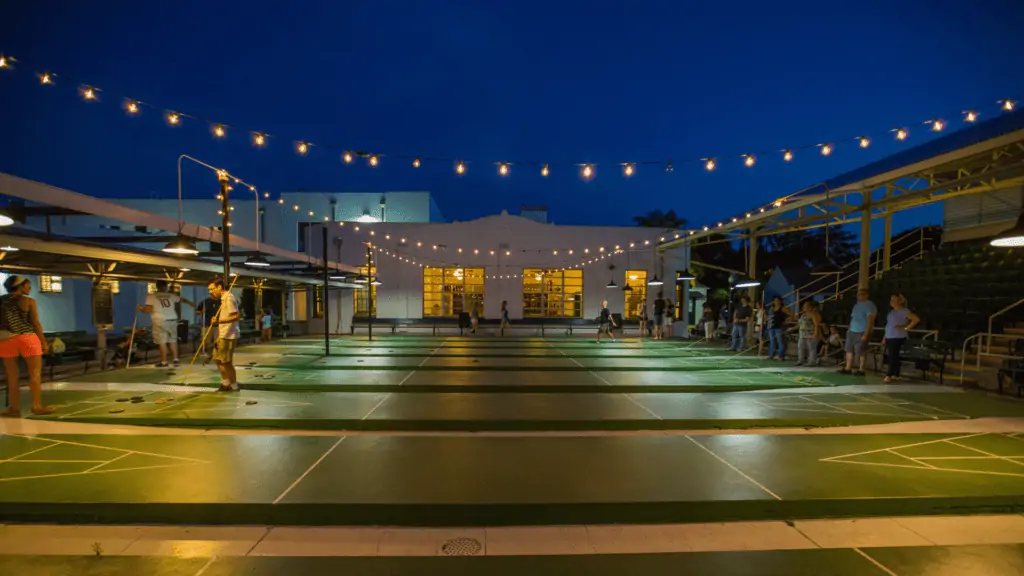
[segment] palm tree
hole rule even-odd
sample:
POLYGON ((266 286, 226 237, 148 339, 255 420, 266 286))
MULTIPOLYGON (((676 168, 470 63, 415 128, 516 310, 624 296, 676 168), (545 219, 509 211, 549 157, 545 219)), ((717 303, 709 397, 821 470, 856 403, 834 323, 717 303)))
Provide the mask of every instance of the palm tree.
POLYGON ((647 215, 633 217, 633 219, 638 226, 645 227, 668 229, 678 229, 686 226, 687 220, 678 216, 673 209, 663 212, 659 209, 650 211, 647 215))

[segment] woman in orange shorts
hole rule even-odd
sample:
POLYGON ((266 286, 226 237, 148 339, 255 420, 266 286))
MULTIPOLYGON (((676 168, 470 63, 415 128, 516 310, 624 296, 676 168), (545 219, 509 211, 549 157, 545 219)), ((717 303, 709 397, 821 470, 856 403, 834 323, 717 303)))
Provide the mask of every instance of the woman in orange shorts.
POLYGON ((29 383, 32 400, 32 412, 37 415, 53 413, 54 407, 42 405, 41 377, 42 356, 46 352, 47 345, 38 314, 35 300, 28 296, 31 289, 31 283, 27 278, 19 276, 10 276, 4 283, 7 294, 0 299, 0 357, 3 361, 8 383, 9 409, 0 415, 7 417, 20 417, 19 356, 24 358, 29 370, 29 383))

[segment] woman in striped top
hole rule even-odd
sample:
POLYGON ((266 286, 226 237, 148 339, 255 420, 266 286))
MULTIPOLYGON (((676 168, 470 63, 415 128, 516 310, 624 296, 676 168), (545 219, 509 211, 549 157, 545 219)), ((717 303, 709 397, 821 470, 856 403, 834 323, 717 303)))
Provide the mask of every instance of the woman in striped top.
POLYGON ((48 347, 39 318, 35 300, 28 296, 31 289, 31 283, 27 278, 19 276, 10 276, 4 283, 7 294, 0 299, 0 357, 3 361, 8 383, 9 409, 0 414, 5 417, 20 417, 19 356, 24 358, 29 371, 29 384, 31 393, 33 414, 40 415, 52 413, 55 407, 42 405, 41 382, 42 356, 48 347))

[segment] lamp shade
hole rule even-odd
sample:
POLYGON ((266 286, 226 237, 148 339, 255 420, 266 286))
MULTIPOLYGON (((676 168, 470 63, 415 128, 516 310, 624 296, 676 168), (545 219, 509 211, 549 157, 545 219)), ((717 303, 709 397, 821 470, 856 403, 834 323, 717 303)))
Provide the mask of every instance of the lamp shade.
POLYGON ((4 212, 0 212, 0 227, 10 226, 15 223, 14 219, 4 212))
POLYGON ((190 239, 180 235, 164 246, 162 251, 168 253, 186 255, 197 255, 199 252, 194 242, 190 239))
POLYGON ((1003 232, 992 239, 990 245, 997 247, 1020 247, 1024 246, 1024 213, 1023 211, 1016 224, 1008 230, 1003 232))
POLYGON ((360 284, 365 284, 369 281, 368 280, 366 276, 362 274, 360 274, 355 278, 354 282, 360 284))
POLYGON ((617 284, 613 281, 615 280, 610 280, 608 284, 607 283, 606 288, 612 289, 617 288, 617 284))
POLYGON ((653 286, 658 286, 663 285, 663 281, 655 274, 648 282, 648 285, 653 286))
POLYGON ((760 286, 761 282, 755 279, 747 277, 740 277, 734 285, 734 288, 748 288, 760 286))
POLYGON ((253 267, 270 267, 270 263, 264 256, 257 254, 252 256, 251 256, 245 261, 245 265, 253 267))
POLYGON ((374 277, 370 283, 370 285, 377 286, 379 286, 383 284, 379 279, 379 278, 374 277))
POLYGON ((685 268, 684 270, 677 273, 676 281, 688 281, 696 279, 696 275, 690 272, 688 268, 685 268))

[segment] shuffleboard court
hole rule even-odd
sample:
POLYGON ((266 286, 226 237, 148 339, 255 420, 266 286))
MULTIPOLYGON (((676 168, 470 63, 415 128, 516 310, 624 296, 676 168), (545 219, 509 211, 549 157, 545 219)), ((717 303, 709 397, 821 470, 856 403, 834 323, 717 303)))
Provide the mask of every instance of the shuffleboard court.
POLYGON ((372 524, 437 525, 582 524, 609 522, 667 522, 900 515, 1021 509, 1024 504, 1024 439, 998 434, 622 436, 609 437, 354 436, 350 437, 250 435, 209 436, 95 435, 22 436, 0 435, 0 515, 11 521, 145 522, 241 524, 372 524))

